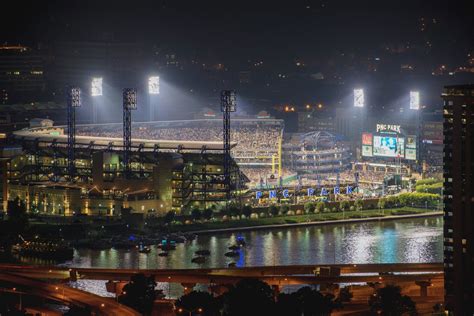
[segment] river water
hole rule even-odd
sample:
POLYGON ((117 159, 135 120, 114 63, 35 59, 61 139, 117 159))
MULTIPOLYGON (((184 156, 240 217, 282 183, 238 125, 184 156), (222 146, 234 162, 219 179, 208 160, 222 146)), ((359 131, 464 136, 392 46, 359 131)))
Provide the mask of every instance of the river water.
MULTIPOLYGON (((233 261, 237 267, 254 266, 363 263, 400 263, 443 262, 443 217, 422 218, 313 226, 266 230, 258 230, 239 233, 225 233, 199 236, 195 241, 177 245, 176 250, 170 251, 168 257, 157 256, 161 250, 153 247, 149 254, 142 254, 135 250, 75 250, 74 260, 65 264, 72 267, 132 268, 147 269, 174 268, 209 268, 226 267, 233 261), (229 258, 223 255, 234 242, 237 235, 245 238, 247 245, 240 252, 239 257, 229 258), (195 251, 207 248, 211 253, 204 264, 191 263, 195 251)), ((105 291, 105 281, 80 280, 70 285, 105 297, 114 295, 105 291)), ((162 289, 167 296, 178 297, 182 295, 184 289, 178 284, 158 283, 157 288, 162 289)))
POLYGON ((135 250, 76 250, 73 261, 67 264, 74 267, 130 268, 149 269, 172 268, 207 268, 226 267, 233 261, 237 267, 256 266, 361 263, 397 263, 442 262, 443 222, 441 216, 391 221, 370 222, 289 228, 251 231, 239 233, 225 233, 199 236, 194 241, 177 245, 176 250, 170 251, 168 257, 157 256, 162 250, 152 247, 150 254, 142 254, 135 250), (234 242, 237 235, 244 237, 247 244, 240 252, 239 257, 229 258, 223 255, 234 242), (212 253, 203 264, 191 263, 195 250, 206 249, 212 253))

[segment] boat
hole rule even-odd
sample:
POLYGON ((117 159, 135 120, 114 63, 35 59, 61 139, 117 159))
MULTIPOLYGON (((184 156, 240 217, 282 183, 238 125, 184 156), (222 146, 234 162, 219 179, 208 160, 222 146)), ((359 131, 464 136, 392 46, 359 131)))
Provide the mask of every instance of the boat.
POLYGON ((242 246, 240 247, 246 246, 246 242, 243 236, 238 236, 236 239, 236 241, 237 245, 242 246))
POLYGON ((161 252, 157 255, 163 257, 167 257, 168 256, 168 252, 161 252))
POLYGON ((201 264, 205 262, 206 260, 207 259, 203 256, 199 256, 194 258, 190 261, 193 263, 201 264))
POLYGON ((137 246, 139 254, 140 253, 142 253, 147 254, 151 252, 151 249, 149 247, 145 246, 142 244, 141 244, 137 246))
POLYGON ((234 250, 235 251, 230 251, 225 253, 224 255, 228 257, 235 257, 240 255, 240 253, 239 252, 234 250))
POLYGON ((176 248, 176 246, 171 244, 166 244, 168 245, 161 245, 161 247, 160 248, 164 251, 168 251, 177 249, 176 248))
POLYGON ((197 250, 199 251, 195 251, 195 254, 199 256, 208 256, 210 255, 210 251, 208 250, 197 250))
POLYGON ((172 240, 164 239, 160 242, 162 243, 157 246, 157 247, 163 249, 161 250, 166 251, 175 250, 176 248, 176 242, 172 240))
POLYGON ((74 252, 73 248, 64 242, 56 241, 39 240, 27 241, 22 238, 22 242, 17 244, 12 247, 12 251, 17 254, 21 256, 28 257, 34 257, 44 259, 59 261, 64 261, 69 260, 73 258, 74 252))

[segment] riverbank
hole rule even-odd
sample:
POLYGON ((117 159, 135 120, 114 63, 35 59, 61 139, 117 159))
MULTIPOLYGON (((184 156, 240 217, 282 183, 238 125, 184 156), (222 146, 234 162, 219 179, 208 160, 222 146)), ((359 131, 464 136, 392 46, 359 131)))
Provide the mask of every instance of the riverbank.
POLYGON ((396 209, 380 211, 381 210, 370 210, 315 214, 305 215, 283 216, 279 216, 257 219, 253 219, 235 220, 223 222, 215 222, 197 223, 186 225, 174 226, 174 231, 178 231, 196 234, 202 234, 224 233, 242 231, 271 229, 295 227, 323 225, 376 221, 383 221, 401 219, 438 216, 442 216, 443 212, 439 211, 405 207, 396 209))

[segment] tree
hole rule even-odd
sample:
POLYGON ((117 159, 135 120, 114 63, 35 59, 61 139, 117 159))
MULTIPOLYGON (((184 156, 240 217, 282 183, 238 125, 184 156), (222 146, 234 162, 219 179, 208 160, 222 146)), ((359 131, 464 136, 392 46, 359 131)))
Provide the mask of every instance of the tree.
POLYGON ((337 306, 334 300, 334 295, 330 294, 324 295, 318 291, 308 286, 299 289, 295 294, 298 299, 302 314, 306 316, 323 316, 330 315, 333 309, 337 306))
POLYGON ((238 216, 240 214, 240 210, 237 206, 233 205, 232 204, 229 208, 229 213, 228 215, 234 216, 238 216))
POLYGON ((363 209, 363 201, 361 199, 357 199, 356 201, 355 199, 354 205, 356 209, 357 211, 358 209, 358 211, 363 209))
POLYGON ((278 215, 279 210, 277 206, 273 205, 271 206, 270 206, 269 210, 270 214, 272 214, 274 216, 278 215))
POLYGON ((214 213, 212 208, 207 208, 203 211, 202 215, 206 220, 210 220, 212 218, 213 214, 214 213))
POLYGON ((304 209, 306 213, 314 213, 315 208, 315 204, 311 202, 307 202, 306 204, 305 202, 304 209))
POLYGON ((386 205, 386 200, 384 198, 380 198, 378 201, 377 206, 380 209, 384 209, 386 205))
POLYGON ((130 282, 125 285, 123 289, 123 294, 119 296, 119 302, 132 308, 143 314, 148 315, 150 314, 153 308, 153 304, 156 297, 156 290, 155 292, 156 283, 153 276, 146 277, 143 273, 132 275, 130 282))
POLYGON ((8 222, 14 229, 19 234, 23 233, 26 229, 28 225, 28 217, 26 211, 26 206, 24 202, 17 197, 13 200, 9 200, 7 204, 7 208, 8 222))
POLYGON ((280 293, 277 298, 277 300, 275 308, 275 315, 278 316, 301 316, 301 309, 300 309, 298 297, 293 293, 288 294, 284 293, 280 293))
POLYGON ((340 289, 339 294, 337 300, 342 303, 346 303, 350 302, 353 296, 352 292, 350 292, 350 288, 348 287, 344 287, 340 289))
POLYGON ((191 215, 194 220, 198 220, 200 219, 202 214, 201 215, 201 211, 197 208, 193 208, 191 212, 191 215))
POLYGON ((273 289, 266 283, 257 279, 243 279, 236 284, 235 286, 230 288, 228 292, 223 295, 223 315, 228 316, 241 316, 243 315, 250 316, 273 315, 274 310, 273 289))
POLYGON ((193 291, 185 295, 184 295, 175 302, 176 312, 177 315, 187 315, 194 312, 199 313, 199 315, 208 316, 215 316, 219 315, 220 305, 219 300, 213 297, 210 293, 206 292, 197 291, 193 291))
POLYGON ((165 215, 163 220, 164 220, 165 223, 168 224, 173 222, 176 216, 176 213, 173 211, 168 211, 165 215))
POLYGON ((252 210, 251 206, 247 205, 245 205, 242 209, 242 216, 243 214, 246 218, 250 217, 251 214, 253 210, 252 210))
POLYGON ((344 200, 345 201, 341 201, 339 207, 341 211, 347 211, 349 209, 350 205, 348 201, 344 200))
POLYGON ((288 213, 289 209, 288 205, 281 205, 280 207, 280 211, 283 215, 284 214, 288 213))
POLYGON ((324 211, 325 207, 325 203, 320 201, 320 203, 319 201, 316 205, 316 210, 318 213, 322 213, 324 211))
POLYGON ((416 315, 417 313, 415 304, 410 297, 401 294, 401 288, 398 286, 392 285, 388 285, 383 288, 379 288, 374 295, 369 298, 369 303, 370 309, 373 314, 379 314, 392 316, 411 315, 416 315))
POLYGON ((28 216, 27 216, 25 203, 17 197, 13 200, 9 200, 7 204, 7 209, 8 219, 5 221, 0 221, 0 243, 3 247, 6 252, 9 253, 11 252, 12 245, 18 241, 18 236, 22 234, 27 230, 28 226, 28 216))

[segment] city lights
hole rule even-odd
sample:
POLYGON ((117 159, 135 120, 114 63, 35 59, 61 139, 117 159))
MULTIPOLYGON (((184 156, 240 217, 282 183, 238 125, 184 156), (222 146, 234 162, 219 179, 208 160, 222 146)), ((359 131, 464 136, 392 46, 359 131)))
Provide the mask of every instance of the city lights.
POLYGON ((159 77, 157 76, 150 76, 148 80, 148 93, 151 94, 159 94, 160 92, 160 88, 159 77))
POLYGON ((101 77, 94 77, 96 78, 92 78, 91 85, 91 96, 102 96, 103 94, 103 78, 101 77))
POLYGON ((354 89, 354 107, 359 107, 361 108, 365 106, 364 90, 362 89, 354 89))
POLYGON ((410 91, 410 102, 409 100, 410 109, 415 110, 419 110, 420 108, 420 93, 417 91, 410 91))

